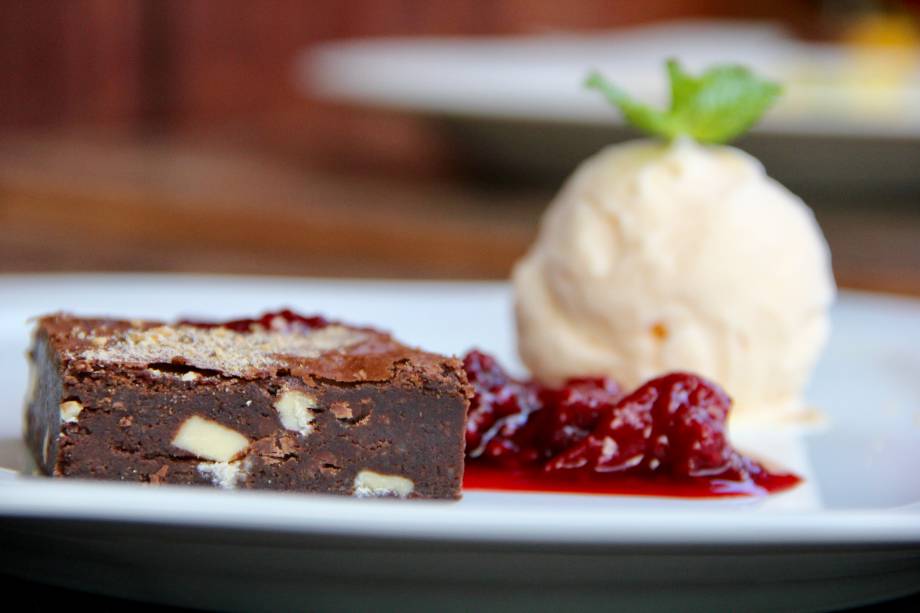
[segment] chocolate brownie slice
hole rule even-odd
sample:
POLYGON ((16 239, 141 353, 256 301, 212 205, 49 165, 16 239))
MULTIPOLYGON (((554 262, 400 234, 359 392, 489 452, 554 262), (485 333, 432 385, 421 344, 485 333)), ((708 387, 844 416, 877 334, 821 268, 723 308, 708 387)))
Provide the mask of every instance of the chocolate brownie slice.
POLYGON ((39 319, 31 352, 33 383, 27 403, 26 439, 40 469, 48 475, 157 483, 208 484, 224 488, 254 488, 369 496, 393 496, 415 498, 459 498, 462 477, 465 421, 470 390, 460 361, 407 347, 380 331, 343 325, 282 311, 256 319, 213 324, 87 319, 59 313, 39 319))

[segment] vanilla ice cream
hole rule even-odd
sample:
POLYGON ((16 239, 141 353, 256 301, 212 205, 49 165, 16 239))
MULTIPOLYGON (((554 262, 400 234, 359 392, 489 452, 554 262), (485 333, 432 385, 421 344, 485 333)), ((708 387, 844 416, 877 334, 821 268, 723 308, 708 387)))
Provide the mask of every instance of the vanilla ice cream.
POLYGON ((802 409, 801 394, 829 333, 828 310, 836 295, 829 250, 812 213, 800 199, 769 177, 757 159, 729 146, 705 146, 683 139, 672 142, 639 141, 608 147, 581 165, 546 212, 537 242, 513 270, 519 352, 536 378, 552 383, 575 375, 608 374, 630 389, 663 372, 687 369, 720 383, 734 399, 737 417, 789 416, 802 409))

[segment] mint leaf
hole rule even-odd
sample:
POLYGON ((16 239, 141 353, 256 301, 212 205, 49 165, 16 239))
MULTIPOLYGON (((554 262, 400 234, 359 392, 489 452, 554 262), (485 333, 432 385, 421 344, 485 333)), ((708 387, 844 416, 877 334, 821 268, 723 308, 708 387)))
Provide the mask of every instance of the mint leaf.
POLYGON ((668 60, 667 67, 671 88, 671 102, 669 110, 659 110, 634 100, 618 87, 610 83, 599 73, 591 73, 585 83, 586 87, 600 91, 610 103, 618 107, 628 122, 639 129, 654 135, 672 139, 685 135, 704 143, 720 143, 728 141, 749 129, 776 99, 781 91, 780 85, 756 76, 744 66, 724 65, 711 68, 698 78, 686 73, 676 60, 668 60))
POLYGON ((585 83, 586 87, 596 89, 602 93, 610 103, 618 107, 628 122, 638 128, 656 135, 671 137, 675 134, 676 126, 673 120, 667 113, 654 109, 631 98, 621 89, 606 81, 602 75, 596 72, 589 75, 585 83))

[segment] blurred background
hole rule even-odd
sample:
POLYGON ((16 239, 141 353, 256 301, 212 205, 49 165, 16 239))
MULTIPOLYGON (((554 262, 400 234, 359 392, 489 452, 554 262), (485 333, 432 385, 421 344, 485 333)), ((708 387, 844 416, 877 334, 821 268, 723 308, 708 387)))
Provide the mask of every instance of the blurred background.
POLYGON ((812 204, 832 246, 838 281, 844 286, 920 294, 920 0, 863 1, 777 0, 757 4, 724 0, 645 0, 638 2, 528 0, 460 1, 432 0, 271 1, 77 0, 64 3, 11 1, 0 7, 0 272, 161 271, 401 278, 503 279, 534 236, 541 212, 578 161, 610 142, 635 137, 596 95, 582 91, 581 79, 594 66, 642 99, 664 100, 663 57, 678 56, 694 71, 716 61, 741 61, 787 84, 785 98, 756 130, 736 144, 760 157, 769 171, 812 204))

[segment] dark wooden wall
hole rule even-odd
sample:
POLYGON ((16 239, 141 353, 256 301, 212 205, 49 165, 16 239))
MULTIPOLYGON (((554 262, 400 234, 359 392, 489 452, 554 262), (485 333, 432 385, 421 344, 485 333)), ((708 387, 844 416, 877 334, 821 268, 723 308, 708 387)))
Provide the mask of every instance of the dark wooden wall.
POLYGON ((233 122, 252 124, 255 131, 269 118, 304 112, 304 100, 291 86, 291 62, 297 51, 322 40, 362 36, 436 34, 488 35, 498 33, 610 28, 670 18, 749 15, 798 21, 814 11, 817 3, 802 0, 750 3, 727 0, 505 0, 483 1, 429 0, 267 0, 259 3, 248 0, 71 0, 66 2, 6 0, 0 8, 0 129, 73 126, 132 131, 193 130, 233 122))

